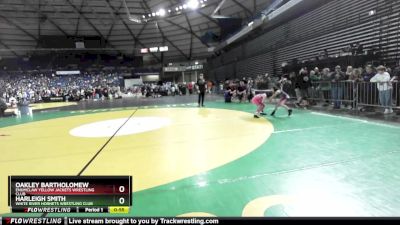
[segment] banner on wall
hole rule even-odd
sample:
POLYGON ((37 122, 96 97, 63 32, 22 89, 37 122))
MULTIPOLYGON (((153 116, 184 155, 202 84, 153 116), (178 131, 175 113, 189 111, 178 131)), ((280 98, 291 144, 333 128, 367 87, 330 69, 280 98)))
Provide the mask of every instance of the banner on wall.
POLYGON ((203 65, 199 64, 200 65, 183 66, 177 66, 173 67, 175 66, 164 67, 164 72, 181 72, 190 71, 201 70, 205 67, 203 65))

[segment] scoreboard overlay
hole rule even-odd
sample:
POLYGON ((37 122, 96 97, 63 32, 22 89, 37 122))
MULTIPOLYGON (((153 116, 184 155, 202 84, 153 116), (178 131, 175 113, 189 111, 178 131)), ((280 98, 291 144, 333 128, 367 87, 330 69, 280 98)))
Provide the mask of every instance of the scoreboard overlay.
POLYGON ((11 209, 12 213, 110 213, 127 213, 132 205, 132 176, 9 176, 9 183, 8 187, 9 191, 8 205, 11 209))

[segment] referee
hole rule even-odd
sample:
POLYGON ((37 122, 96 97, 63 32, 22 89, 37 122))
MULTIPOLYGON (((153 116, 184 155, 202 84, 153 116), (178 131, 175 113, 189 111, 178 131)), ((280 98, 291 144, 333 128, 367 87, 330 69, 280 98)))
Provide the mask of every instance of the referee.
POLYGON ((204 102, 206 87, 206 83, 204 79, 204 75, 200 73, 199 78, 197 82, 197 85, 199 89, 198 106, 199 107, 206 107, 204 106, 204 102))

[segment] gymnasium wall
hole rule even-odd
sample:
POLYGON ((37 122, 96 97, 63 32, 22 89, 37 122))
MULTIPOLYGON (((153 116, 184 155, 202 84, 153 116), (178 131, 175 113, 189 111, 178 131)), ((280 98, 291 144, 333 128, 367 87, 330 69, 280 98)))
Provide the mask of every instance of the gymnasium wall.
POLYGON ((394 0, 333 0, 299 17, 271 30, 263 32, 260 36, 239 45, 217 57, 209 58, 208 63, 208 76, 213 79, 220 80, 227 78, 255 76, 267 73, 280 73, 282 63, 297 58, 299 62, 313 58, 324 49, 328 49, 330 55, 338 54, 341 49, 356 41, 364 45, 364 50, 378 48, 381 52, 382 59, 387 61, 400 58, 400 1, 394 0), (377 10, 375 15, 368 14, 372 10, 377 10))

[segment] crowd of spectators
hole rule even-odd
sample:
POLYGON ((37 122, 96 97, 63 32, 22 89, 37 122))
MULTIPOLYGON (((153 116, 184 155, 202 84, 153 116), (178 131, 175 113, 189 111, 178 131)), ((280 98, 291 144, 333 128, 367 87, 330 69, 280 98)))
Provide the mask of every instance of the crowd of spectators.
POLYGON ((225 102, 229 103, 230 102, 246 102, 246 101, 250 102, 252 98, 256 93, 257 90, 272 90, 276 85, 278 78, 269 75, 268 73, 264 75, 259 75, 254 78, 249 77, 245 77, 241 79, 228 79, 223 82, 219 82, 219 92, 224 94, 225 102))
MULTIPOLYGON (((367 65, 363 68, 354 68, 350 65, 345 68, 338 65, 333 68, 325 68, 321 70, 317 67, 310 70, 305 66, 298 71, 294 71, 284 74, 280 77, 267 74, 254 77, 256 78, 247 77, 240 79, 227 79, 223 81, 206 81, 206 93, 212 93, 223 94, 226 102, 236 101, 241 102, 251 101, 257 90, 267 90, 270 96, 274 90, 279 89, 279 80, 285 77, 288 81, 285 90, 290 96, 296 106, 303 107, 314 105, 319 101, 326 107, 331 105, 335 109, 339 109, 343 106, 350 109, 356 107, 354 99, 363 104, 356 109, 365 110, 370 110, 379 104, 385 109, 384 114, 392 113, 393 99, 396 106, 400 104, 399 83, 400 65, 392 69, 381 66, 376 68, 371 65, 367 65)), ((11 74, 0 74, 0 112, 6 103, 14 107, 21 100, 26 100, 30 102, 40 102, 50 98, 60 98, 64 101, 77 101, 85 99, 104 99, 119 98, 132 95, 157 98, 163 96, 176 96, 198 94, 199 88, 195 82, 183 82, 179 83, 169 82, 146 83, 125 89, 122 75, 114 73, 86 73, 79 75, 58 76, 53 74, 34 74, 15 73, 11 74)))
POLYGON ((344 71, 341 66, 337 65, 333 70, 326 68, 322 69, 322 73, 317 67, 310 71, 306 68, 302 68, 298 75, 292 73, 291 77, 295 85, 294 87, 297 104, 314 104, 316 99, 324 101, 324 106, 328 106, 330 102, 334 109, 339 109, 344 106, 350 109, 355 107, 354 102, 358 101, 359 110, 371 110, 374 106, 381 105, 384 109, 385 114, 393 113, 392 106, 392 100, 399 105, 399 89, 398 80, 400 73, 399 66, 393 69, 382 66, 374 67, 371 65, 367 65, 363 68, 354 68, 348 65, 344 71), (391 96, 385 98, 382 96, 391 96), (381 77, 385 75, 384 79, 381 77))
POLYGON ((121 90, 121 85, 123 81, 122 77, 117 74, 97 73, 86 73, 79 75, 70 75, 58 76, 53 74, 15 73, 10 74, 0 74, 0 95, 7 103, 14 104, 23 99, 32 102, 39 102, 49 98, 61 97, 64 100, 78 101, 82 99, 99 99, 103 97, 108 98, 112 96, 117 97, 121 90))
MULTIPOLYGON (((125 96, 139 95, 145 97, 155 97, 197 94, 199 88, 195 82, 183 82, 179 83, 169 82, 160 82, 146 83, 125 88, 123 77, 117 74, 95 73, 85 73, 81 75, 72 75, 64 76, 37 74, 14 73, 12 74, 0 74, 0 96, 8 103, 21 99, 25 99, 34 102, 41 102, 43 99, 53 97, 62 97, 64 101, 77 101, 85 99, 101 99, 118 98, 125 96)), ((207 93, 212 93, 216 86, 214 82, 208 80, 207 85, 207 93)))
MULTIPOLYGON (((124 92, 125 96, 135 96, 146 97, 159 98, 165 96, 182 96, 189 95, 198 94, 199 90, 199 86, 193 81, 191 82, 152 82, 144 83, 141 85, 135 85, 126 89, 124 92)), ((206 81, 206 93, 218 93, 217 87, 215 82, 211 81, 206 81)))
MULTIPOLYGON (((59 101, 78 101, 91 99, 96 100, 103 100, 134 96, 158 98, 164 96, 174 96, 198 94, 199 88, 195 82, 183 82, 179 83, 169 82, 160 82, 146 83, 125 88, 123 76, 116 73, 89 72, 78 75, 63 75, 31 73, 3 73, 0 74, 0 108, 1 114, 8 107, 14 108, 19 104, 23 102, 36 103, 34 102, 59 101)), ((205 92, 210 93, 215 91, 216 86, 214 82, 208 81, 206 83, 207 88, 205 92)))
POLYGON ((230 102, 234 99, 239 102, 243 102, 243 96, 247 96, 248 101, 255 93, 255 89, 272 91, 280 88, 278 81, 282 78, 286 78, 289 82, 285 88, 285 92, 289 93, 294 104, 299 107, 305 107, 322 102, 322 106, 327 107, 331 105, 333 109, 339 109, 344 107, 350 109, 355 109, 363 111, 368 110, 373 110, 379 105, 383 108, 385 114, 393 113, 393 105, 399 106, 400 102, 400 89, 399 85, 400 67, 398 66, 392 69, 384 66, 375 67, 371 65, 366 65, 363 69, 362 67, 354 68, 348 65, 345 69, 338 65, 333 68, 324 68, 321 70, 317 67, 310 70, 306 67, 301 68, 298 72, 294 71, 284 74, 280 77, 267 75, 258 77, 254 79, 248 78, 229 80, 225 82, 224 89, 225 101, 230 102), (356 109, 356 99, 359 104, 356 109))

